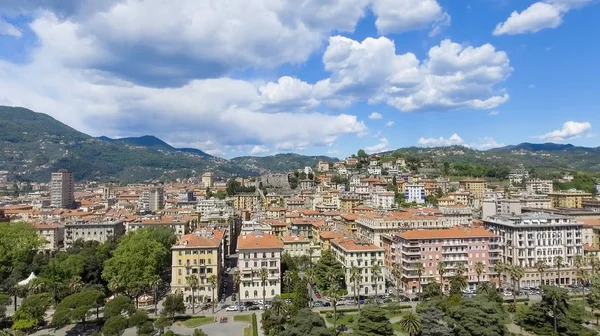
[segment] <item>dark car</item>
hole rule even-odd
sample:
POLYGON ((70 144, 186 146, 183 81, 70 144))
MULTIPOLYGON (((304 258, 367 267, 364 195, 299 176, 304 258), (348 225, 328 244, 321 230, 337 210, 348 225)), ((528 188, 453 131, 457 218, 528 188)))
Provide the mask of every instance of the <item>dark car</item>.
POLYGON ((347 331, 348 329, 345 325, 341 324, 343 325, 340 325, 337 327, 338 331, 347 331))
POLYGON ((415 296, 415 297, 411 299, 411 301, 416 302, 420 300, 419 296, 415 296))
POLYGON ((252 306, 247 309, 249 310, 260 310, 260 306, 255 306, 257 305, 253 306, 252 306))
POLYGON ((409 302, 411 301, 410 298, 409 298, 405 296, 400 296, 399 299, 402 302, 409 302))
POLYGON ((331 305, 331 303, 329 302, 324 302, 323 305, 325 307, 330 307, 331 305))

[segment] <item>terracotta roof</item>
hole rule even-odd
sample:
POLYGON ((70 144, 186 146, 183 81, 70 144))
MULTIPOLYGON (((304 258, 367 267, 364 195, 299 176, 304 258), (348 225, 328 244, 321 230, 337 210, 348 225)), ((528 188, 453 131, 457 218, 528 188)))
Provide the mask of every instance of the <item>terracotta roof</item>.
POLYGON ((267 208, 266 211, 279 212, 285 211, 288 209, 285 207, 269 207, 271 208, 267 208))
POLYGON ((447 229, 413 230, 394 234, 397 236, 406 239, 430 239, 453 238, 487 237, 496 237, 496 235, 489 231, 488 231, 481 227, 464 228, 460 227, 455 227, 447 229))
POLYGON ((60 227, 60 225, 58 224, 49 224, 35 223, 33 225, 36 230, 41 230, 56 229, 60 227))
POLYGON ((313 222, 314 221, 306 218, 298 218, 296 219, 292 219, 291 222, 294 225, 312 225, 313 222))
POLYGON ((238 249, 242 250, 255 249, 268 249, 283 248, 283 242, 279 238, 274 235, 268 234, 261 235, 247 234, 249 235, 239 236, 237 242, 238 249))
POLYGON ((338 246, 347 251, 368 251, 383 250, 383 248, 376 246, 365 241, 360 240, 355 238, 339 238, 337 239, 333 239, 330 243, 334 245, 338 246))
POLYGON ((211 231, 198 231, 194 233, 188 234, 183 236, 173 248, 208 247, 218 247, 223 239, 224 234, 224 230, 213 230, 211 231))
POLYGON ((320 238, 325 239, 336 239, 345 237, 343 232, 335 231, 323 231, 319 233, 320 238))
POLYGON ((288 218, 299 218, 300 216, 300 214, 295 212, 290 212, 286 213, 285 217, 288 218))
POLYGON ((357 214, 353 214, 343 213, 339 216, 344 219, 350 221, 356 221, 359 215, 357 214))
POLYGON ((307 209, 303 209, 299 211, 304 215, 320 215, 320 212, 316 211, 317 210, 307 209))
POLYGON ((585 226, 600 226, 600 219, 598 218, 582 218, 580 219, 585 226))
POLYGON ((464 179, 459 181, 461 183, 483 183, 486 181, 483 179, 464 179))
POLYGON ((308 238, 296 236, 286 236, 281 238, 284 243, 295 243, 293 242, 303 243, 310 242, 308 238))
POLYGON ((588 244, 584 244, 583 248, 585 252, 586 251, 591 252, 596 252, 600 251, 600 248, 595 247, 588 244))
POLYGON ((263 223, 267 224, 273 227, 273 226, 277 227, 282 226, 287 226, 287 223, 283 221, 275 219, 261 219, 260 222, 263 223))

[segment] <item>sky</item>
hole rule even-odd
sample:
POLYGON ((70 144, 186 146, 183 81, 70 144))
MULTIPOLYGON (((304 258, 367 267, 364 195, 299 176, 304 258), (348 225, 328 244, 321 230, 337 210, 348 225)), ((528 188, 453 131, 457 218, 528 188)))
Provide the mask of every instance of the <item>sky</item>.
POLYGON ((0 5, 0 105, 21 106, 47 114, 89 135, 116 137, 154 135, 175 146, 198 148, 216 156, 268 155, 283 152, 344 157, 362 148, 371 153, 403 147, 463 145, 482 150, 524 142, 553 142, 598 147, 595 127, 600 124, 600 61, 600 5, 598 0, 546 0, 539 2, 519 0, 33 0, 1 0, 0 5))

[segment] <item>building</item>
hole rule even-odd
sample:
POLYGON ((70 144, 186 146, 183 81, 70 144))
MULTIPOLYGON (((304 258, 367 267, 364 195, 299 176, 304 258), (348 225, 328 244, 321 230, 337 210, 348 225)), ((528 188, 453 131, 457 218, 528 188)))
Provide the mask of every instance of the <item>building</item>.
POLYGON ((277 237, 273 235, 256 233, 258 234, 249 234, 238 237, 237 245, 238 247, 238 266, 241 276, 241 282, 239 286, 240 301, 246 301, 263 300, 270 301, 276 296, 281 294, 281 257, 284 247, 284 243, 277 237), (261 270, 266 269, 266 280, 261 279, 261 270))
POLYGON ((115 240, 126 232, 125 231, 124 223, 121 219, 116 221, 93 221, 87 222, 79 221, 65 224, 64 243, 64 247, 68 248, 72 247, 73 243, 78 240, 87 241, 95 241, 102 243, 112 239, 115 240))
POLYGON ((64 169, 62 169, 57 172, 51 174, 50 190, 51 198, 51 207, 58 208, 62 208, 69 209, 73 208, 75 203, 74 192, 74 180, 73 173, 64 169))
POLYGON ((153 212, 155 212, 163 209, 164 207, 165 202, 164 195, 164 190, 161 186, 156 188, 152 188, 149 192, 149 196, 148 209, 153 212))
POLYGON ((540 275, 535 267, 535 263, 540 260, 544 260, 552 268, 543 274, 545 284, 567 285, 576 282, 576 276, 573 264, 575 255, 583 255, 582 224, 577 222, 575 218, 566 216, 555 215, 544 213, 528 213, 520 215, 501 215, 483 220, 485 228, 499 236, 504 262, 509 265, 521 265, 525 270, 525 275, 521 281, 521 287, 540 285, 540 275), (562 257, 563 261, 559 278, 556 269, 552 267, 557 261, 557 257, 562 257))
POLYGON ((575 190, 568 190, 570 191, 565 191, 549 193, 548 196, 550 198, 551 204, 553 208, 583 208, 583 199, 592 199, 592 194, 581 191, 575 190))
POLYGON ((437 229, 446 227, 446 223, 438 210, 432 211, 424 208, 422 212, 391 212, 384 215, 373 213, 361 213, 356 221, 356 231, 358 236, 366 239, 376 246, 381 246, 381 235, 391 235, 395 232, 418 229, 437 229))
POLYGON ((311 244, 309 239, 305 237, 299 236, 286 236, 280 238, 283 242, 283 252, 288 254, 293 257, 308 256, 311 249, 311 244))
POLYGON ((34 227, 38 236, 43 239, 46 243, 39 249, 46 251, 55 251, 63 246, 64 234, 64 227, 58 224, 35 224, 34 227))
POLYGON ((125 229, 126 233, 144 228, 157 227, 170 228, 179 237, 181 237, 188 232, 190 232, 192 228, 196 226, 197 222, 197 217, 193 216, 180 217, 162 216, 153 216, 149 217, 142 217, 130 222, 125 222, 125 229))
POLYGON ((201 181, 203 188, 212 188, 214 184, 214 176, 212 172, 205 172, 201 177, 201 181))
POLYGON ((315 185, 315 181, 310 179, 303 179, 299 181, 299 184, 300 190, 310 190, 314 189, 315 185))
POLYGON ((476 199, 483 200, 486 187, 486 182, 482 179, 467 179, 459 181, 459 188, 460 188, 471 193, 472 197, 476 199))
POLYGON ((345 271, 345 276, 344 280, 347 286, 349 296, 372 296, 385 293, 385 281, 383 276, 384 258, 384 249, 374 245, 365 240, 353 238, 339 238, 331 241, 331 245, 330 249, 338 261, 342 264, 345 271), (356 293, 351 271, 355 265, 359 270, 358 293, 356 293), (373 274, 373 266, 377 264, 380 268, 380 274, 373 274))
POLYGON ((549 194, 553 192, 553 181, 551 180, 532 179, 525 182, 527 192, 535 194, 549 194))
POLYGON ((458 264, 463 264, 465 270, 469 288, 474 289, 479 281, 487 282, 496 280, 493 270, 493 265, 501 259, 500 249, 498 245, 499 238, 491 232, 480 227, 465 228, 460 226, 447 229, 435 230, 412 230, 393 235, 391 243, 392 262, 401 265, 401 287, 405 292, 418 293, 422 286, 434 280, 443 285, 445 292, 449 290, 451 278, 458 264), (444 262, 446 272, 441 280, 437 267, 440 262, 444 262), (483 272, 479 278, 474 266, 481 261, 485 267, 483 272), (418 262, 423 265, 424 270, 422 274, 421 285, 416 269, 418 262))
POLYGON ((408 203, 413 203, 421 204, 425 203, 425 188, 424 184, 416 183, 411 183, 413 184, 408 184, 404 187, 405 191, 405 201, 408 203))
POLYGON ((353 208, 358 206, 361 204, 361 200, 360 195, 352 193, 343 193, 339 195, 340 205, 340 210, 343 212, 347 213, 351 213, 353 212, 353 208))
POLYGON ((395 207, 395 194, 392 192, 383 192, 381 193, 374 193, 372 197, 372 205, 374 208, 381 209, 390 209, 394 207, 395 207))
POLYGON ((328 172, 329 170, 329 163, 325 161, 319 161, 317 165, 317 170, 320 172, 328 172))
POLYGON ((233 196, 233 207, 238 210, 256 211, 257 206, 260 206, 260 197, 255 193, 240 193, 233 196))
POLYGON ((521 214, 522 209, 520 199, 484 199, 482 206, 482 218, 487 218, 492 217, 498 215, 517 215, 521 214))
POLYGON ((522 185, 522 183, 528 179, 529 179, 529 174, 528 170, 523 168, 518 168, 520 169, 514 169, 510 171, 509 176, 510 185, 513 186, 517 186, 522 185))
POLYGON ((185 301, 191 303, 192 301, 192 293, 190 282, 196 276, 198 280, 198 285, 194 292, 197 302, 211 302, 213 295, 213 289, 210 284, 210 277, 215 275, 217 284, 214 290, 214 297, 217 301, 220 297, 221 272, 223 265, 223 240, 224 235, 222 230, 200 230, 193 233, 182 236, 180 240, 171 248, 172 260, 171 292, 184 295, 185 301))

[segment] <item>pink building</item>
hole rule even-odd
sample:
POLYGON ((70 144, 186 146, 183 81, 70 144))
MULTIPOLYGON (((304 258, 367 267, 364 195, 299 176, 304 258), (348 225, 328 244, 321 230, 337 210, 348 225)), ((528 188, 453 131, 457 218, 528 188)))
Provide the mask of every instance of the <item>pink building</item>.
POLYGON ((479 280, 496 282, 496 276, 490 269, 501 256, 498 246, 498 237, 481 227, 464 228, 459 226, 447 229, 429 230, 414 230, 398 233, 393 236, 391 252, 393 256, 393 263, 401 263, 402 275, 401 285, 405 292, 414 293, 419 293, 419 277, 416 270, 417 263, 422 263, 424 270, 421 276, 421 281, 423 285, 435 279, 438 283, 443 282, 445 291, 449 290, 449 282, 454 273, 455 265, 464 264, 470 289, 475 289, 478 281, 478 276, 475 270, 475 264, 480 261, 485 265, 483 273, 479 276, 479 280), (446 271, 441 279, 437 269, 438 263, 444 261, 446 271))

